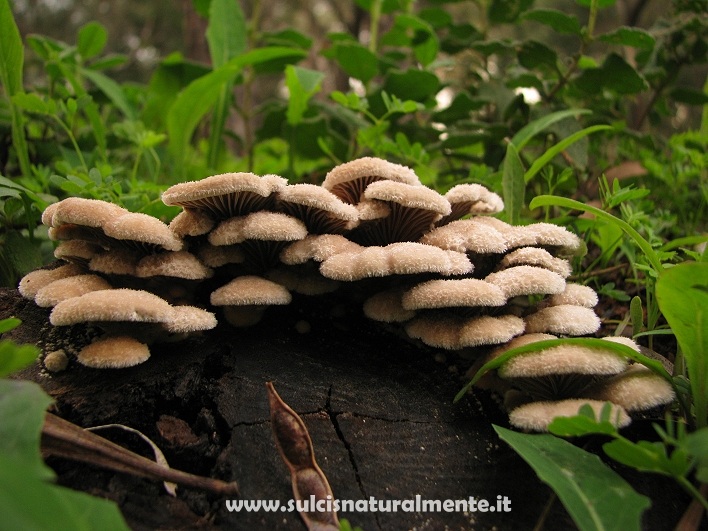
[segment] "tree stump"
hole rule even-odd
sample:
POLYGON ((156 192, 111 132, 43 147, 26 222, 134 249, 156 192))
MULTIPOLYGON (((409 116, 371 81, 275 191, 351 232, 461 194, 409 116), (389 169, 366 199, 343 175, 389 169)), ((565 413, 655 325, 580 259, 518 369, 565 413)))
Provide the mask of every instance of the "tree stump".
MULTIPOLYGON (((271 381, 282 398, 302 417, 310 433, 318 463, 326 475, 337 500, 425 498, 431 500, 486 498, 493 506, 500 495, 510 499, 511 512, 339 512, 339 516, 364 529, 531 529, 550 505, 545 529, 566 529, 574 527, 564 509, 526 463, 496 436, 491 424, 507 426, 506 415, 487 392, 477 391, 453 405, 468 362, 421 346, 364 318, 360 310, 334 298, 299 299, 287 307, 269 308, 263 321, 248 330, 223 326, 188 341, 156 346, 149 361, 133 368, 117 370, 90 370, 73 361, 63 373, 49 374, 39 362, 18 376, 39 383, 55 400, 55 413, 82 427, 118 423, 140 430, 161 447, 171 466, 193 473, 240 483, 241 498, 287 501, 293 498, 288 470, 277 452, 271 431, 265 382, 271 381)), ((173 498, 157 483, 58 458, 48 458, 61 484, 116 501, 130 526, 135 529, 305 529, 297 512, 229 512, 223 498, 181 487, 173 498)), ((0 290, 0 319, 16 315, 24 324, 5 336, 20 342, 36 343, 47 352, 81 340, 86 331, 80 327, 52 328, 48 323, 49 311, 22 299, 15 290, 0 290)), ((647 529, 668 529, 674 525, 690 501, 668 478, 618 471, 653 502, 643 521, 647 529)), ((99 433, 149 456, 137 440, 114 429, 99 433)))

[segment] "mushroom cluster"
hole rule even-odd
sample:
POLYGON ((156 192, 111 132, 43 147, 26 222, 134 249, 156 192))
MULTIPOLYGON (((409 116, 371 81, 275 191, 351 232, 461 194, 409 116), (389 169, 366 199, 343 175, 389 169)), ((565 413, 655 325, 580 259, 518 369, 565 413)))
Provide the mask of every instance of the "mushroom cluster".
MULTIPOLYGON (((549 425, 555 417, 577 415, 583 405, 588 404, 593 408, 597 417, 607 401, 611 405, 609 421, 618 427, 624 427, 631 422, 630 413, 652 409, 672 402, 675 397, 672 387, 665 379, 639 363, 629 363, 627 359, 610 348, 590 348, 586 346, 565 344, 519 355, 509 359, 500 366, 494 376, 488 377, 485 386, 494 387, 503 393, 505 407, 509 413, 510 424, 518 428, 530 431, 547 431, 549 425)), ((518 337, 489 354, 485 361, 496 358, 511 349, 546 340, 557 339, 554 335, 543 333, 529 333, 518 337)), ((603 341, 620 343, 638 352, 639 346, 629 338, 619 337, 603 337, 603 341)))
POLYGON ((571 273, 569 258, 581 251, 582 241, 564 228, 546 222, 514 227, 492 216, 504 209, 501 197, 478 184, 459 184, 443 195, 422 184, 412 169, 377 158, 366 157, 336 166, 320 184, 290 184, 280 176, 230 172, 172 186, 161 195, 164 204, 183 208, 169 225, 148 215, 132 213, 103 201, 69 198, 47 207, 42 219, 52 239, 60 241, 55 254, 65 265, 28 274, 20 283, 20 293, 43 306, 54 306, 50 319, 55 326, 95 322, 106 336, 76 358, 89 366, 118 367, 128 365, 116 352, 135 351, 134 364, 146 359, 146 348, 116 342, 128 332, 143 345, 216 326, 215 314, 237 328, 256 324, 269 306, 290 304, 295 296, 317 296, 337 290, 361 306, 367 318, 394 325, 413 340, 438 348, 479 355, 479 347, 500 345, 538 335, 579 336, 596 333, 601 324, 593 310, 598 298, 590 288, 566 282, 571 273))

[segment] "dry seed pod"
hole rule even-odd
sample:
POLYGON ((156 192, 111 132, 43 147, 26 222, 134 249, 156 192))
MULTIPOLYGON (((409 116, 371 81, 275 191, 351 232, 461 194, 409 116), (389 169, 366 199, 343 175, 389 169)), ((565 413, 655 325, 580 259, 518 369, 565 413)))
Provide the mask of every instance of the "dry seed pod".
POLYGON ((323 505, 331 510, 319 511, 310 506, 307 512, 301 511, 300 514, 309 530, 339 530, 339 523, 336 512, 333 507, 334 501, 331 489, 326 477, 315 461, 312 441, 302 419, 280 398, 271 382, 267 382, 271 421, 276 445, 283 459, 290 470, 293 493, 297 501, 308 500, 324 501, 323 505))

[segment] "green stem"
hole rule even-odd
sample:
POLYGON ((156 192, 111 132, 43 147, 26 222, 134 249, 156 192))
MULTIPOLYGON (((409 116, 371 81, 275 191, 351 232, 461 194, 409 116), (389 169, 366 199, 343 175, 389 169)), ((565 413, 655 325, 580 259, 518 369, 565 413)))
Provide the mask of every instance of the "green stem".
POLYGON ((679 484, 697 501, 702 505, 704 509, 708 512, 708 500, 702 496, 700 492, 685 476, 679 476, 675 478, 679 484))
POLYGON ((588 22, 587 31, 587 39, 591 42, 594 38, 593 36, 596 23, 598 11, 598 0, 591 0, 588 22))
POLYGON ((369 27, 370 37, 368 49, 375 54, 378 47, 378 37, 379 25, 381 16, 382 0, 373 0, 370 13, 370 29, 369 27))
POLYGON ((64 130, 72 144, 84 170, 88 175, 89 170, 85 160, 76 140, 71 130, 59 117, 53 116, 56 121, 63 130, 64 130))

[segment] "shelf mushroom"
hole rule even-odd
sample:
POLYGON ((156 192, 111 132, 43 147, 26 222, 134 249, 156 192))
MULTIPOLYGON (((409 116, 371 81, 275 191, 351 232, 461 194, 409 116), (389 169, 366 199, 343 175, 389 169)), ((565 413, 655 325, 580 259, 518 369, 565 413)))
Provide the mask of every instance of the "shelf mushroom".
POLYGON ((210 297, 210 301, 213 306, 222 307, 225 319, 234 327, 246 327, 258 324, 268 306, 290 304, 292 297, 290 293, 284 286, 261 277, 250 275, 244 275, 236 278, 213 292, 210 297))

